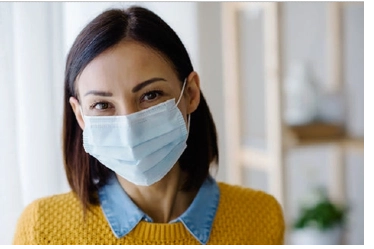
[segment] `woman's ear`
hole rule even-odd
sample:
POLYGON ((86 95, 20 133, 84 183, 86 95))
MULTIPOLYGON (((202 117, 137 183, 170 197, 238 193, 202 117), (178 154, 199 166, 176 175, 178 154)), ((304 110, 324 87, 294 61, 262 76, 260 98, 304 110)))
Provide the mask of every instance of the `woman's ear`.
POLYGON ((196 110, 200 102, 200 80, 198 74, 194 71, 190 73, 190 74, 187 78, 186 88, 185 92, 187 97, 187 114, 190 114, 196 110))
POLYGON ((75 115, 77 121, 82 130, 84 130, 85 125, 84 122, 81 110, 81 107, 78 101, 75 97, 70 97, 69 100, 69 102, 72 108, 75 115))

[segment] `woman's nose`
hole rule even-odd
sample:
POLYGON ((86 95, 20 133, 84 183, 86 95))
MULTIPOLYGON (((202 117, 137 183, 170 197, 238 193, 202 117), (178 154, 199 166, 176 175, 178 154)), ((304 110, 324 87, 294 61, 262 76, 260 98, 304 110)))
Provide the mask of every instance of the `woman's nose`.
POLYGON ((129 101, 123 101, 121 106, 118 108, 117 109, 116 115, 123 116, 132 114, 137 112, 141 110, 140 109, 136 104, 132 103, 129 101))

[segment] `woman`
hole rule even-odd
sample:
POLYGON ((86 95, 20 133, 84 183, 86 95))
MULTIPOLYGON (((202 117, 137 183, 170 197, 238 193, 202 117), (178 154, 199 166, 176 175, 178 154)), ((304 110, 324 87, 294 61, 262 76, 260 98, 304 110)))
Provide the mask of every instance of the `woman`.
POLYGON ((26 208, 19 220, 13 244, 283 244, 284 224, 281 207, 273 197, 263 192, 216 182, 209 174, 209 167, 218 161, 218 149, 215 125, 206 102, 200 90, 199 75, 194 71, 186 49, 174 31, 162 20, 149 10, 137 6, 124 10, 114 9, 106 11, 90 22, 77 37, 68 55, 65 73, 65 85, 63 139, 63 149, 66 174, 72 191, 68 193, 45 198, 35 201, 26 208))

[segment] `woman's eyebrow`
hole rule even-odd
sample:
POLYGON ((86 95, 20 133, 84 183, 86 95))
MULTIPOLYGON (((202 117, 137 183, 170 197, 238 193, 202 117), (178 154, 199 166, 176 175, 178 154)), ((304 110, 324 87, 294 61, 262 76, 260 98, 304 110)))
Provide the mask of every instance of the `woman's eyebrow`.
MULTIPOLYGON (((155 77, 157 78, 152 78, 140 83, 141 84, 136 85, 132 90, 133 94, 134 93, 140 90, 146 86, 155 82, 160 81, 165 81, 167 80, 163 78, 159 78, 155 77)), ((91 95, 109 97, 114 95, 110 92, 100 91, 95 90, 91 90, 87 92, 86 92, 84 96, 91 95)))
POLYGON ((90 94, 98 96, 105 96, 103 97, 113 96, 113 94, 109 92, 99 91, 93 90, 91 90, 87 92, 84 96, 90 95, 90 94))
POLYGON ((157 78, 152 78, 145 81, 135 86, 132 90, 133 94, 134 93, 140 90, 146 86, 152 83, 159 81, 165 81, 167 80, 163 78, 159 78, 155 77, 157 78))

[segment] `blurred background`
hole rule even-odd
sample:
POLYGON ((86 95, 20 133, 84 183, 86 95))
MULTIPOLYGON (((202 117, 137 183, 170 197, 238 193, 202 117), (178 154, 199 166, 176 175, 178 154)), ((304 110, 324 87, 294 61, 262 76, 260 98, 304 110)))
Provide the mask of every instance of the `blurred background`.
POLYGON ((0 142, 0 244, 11 244, 17 220, 25 206, 37 198, 69 191, 62 163, 61 144, 63 78, 66 55, 79 31, 92 19, 106 9, 113 7, 123 8, 135 4, 149 8, 166 21, 178 34, 188 50, 196 71, 200 74, 201 86, 209 104, 218 129, 220 156, 218 171, 211 172, 218 180, 262 190, 274 195, 283 206, 287 227, 286 244, 364 244, 364 2, 356 2, 132 2, 0 2, 0 142), (336 241, 328 241, 335 236, 336 241))

